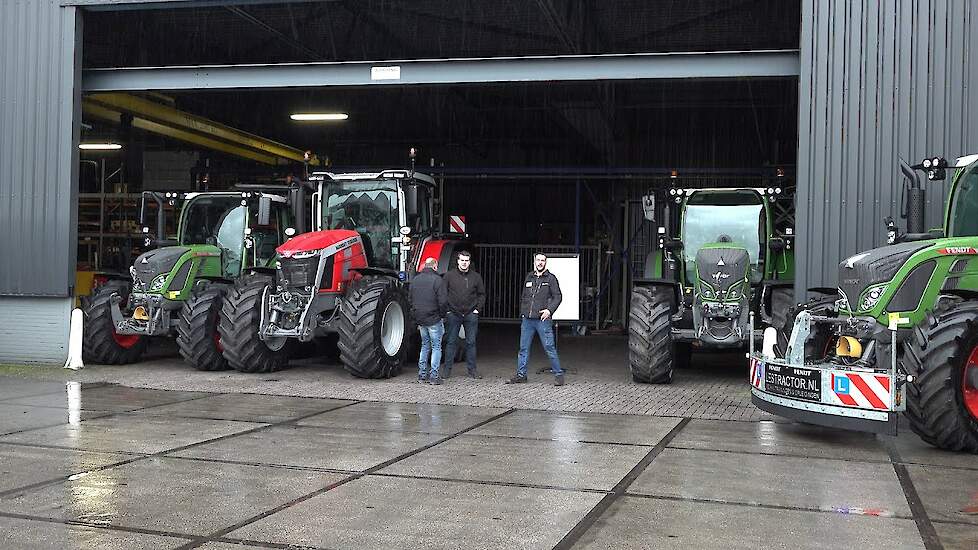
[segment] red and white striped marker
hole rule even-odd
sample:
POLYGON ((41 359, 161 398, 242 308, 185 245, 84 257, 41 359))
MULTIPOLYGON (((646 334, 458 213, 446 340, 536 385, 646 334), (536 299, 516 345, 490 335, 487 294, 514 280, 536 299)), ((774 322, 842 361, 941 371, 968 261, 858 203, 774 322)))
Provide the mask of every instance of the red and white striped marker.
POLYGON ((888 376, 883 375, 854 373, 833 373, 831 381, 833 386, 831 394, 838 404, 866 409, 888 410, 890 405, 890 381, 888 376))
POLYGON ((465 216, 451 215, 449 218, 450 232, 457 233, 465 233, 466 227, 465 216))

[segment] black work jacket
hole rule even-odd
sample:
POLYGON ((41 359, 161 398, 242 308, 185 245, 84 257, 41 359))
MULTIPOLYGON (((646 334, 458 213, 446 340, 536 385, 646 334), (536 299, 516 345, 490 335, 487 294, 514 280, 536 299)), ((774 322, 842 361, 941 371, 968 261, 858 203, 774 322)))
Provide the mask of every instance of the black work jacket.
POLYGON ((550 310, 551 316, 559 306, 562 300, 562 296, 557 279, 553 274, 546 270, 538 277, 535 272, 530 272, 526 277, 524 282, 520 305, 520 315, 530 319, 537 319, 541 317, 540 311, 544 309, 550 310))
POLYGON ((483 280, 480 274, 471 269, 464 273, 456 269, 447 272, 444 277, 446 287, 449 311, 465 316, 477 309, 481 315, 484 309, 486 293, 483 280))
POLYGON ((412 314, 416 324, 424 326, 431 326, 442 320, 447 309, 447 297, 443 280, 433 269, 427 268, 418 273, 411 282, 410 291, 412 314))

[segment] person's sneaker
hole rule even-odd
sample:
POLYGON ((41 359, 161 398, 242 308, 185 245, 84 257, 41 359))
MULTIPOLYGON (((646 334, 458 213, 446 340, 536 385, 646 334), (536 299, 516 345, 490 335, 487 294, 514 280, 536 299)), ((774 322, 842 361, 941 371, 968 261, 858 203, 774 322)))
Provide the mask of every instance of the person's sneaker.
POLYGON ((428 383, 428 381, 427 377, 419 376, 418 378, 418 382, 419 384, 423 384, 428 383))
POLYGON ((434 377, 429 380, 429 384, 436 385, 441 385, 442 383, 442 378, 438 377, 434 377))
POLYGON ((475 371, 470 371, 467 373, 468 377, 475 379, 483 379, 483 377, 479 372, 474 370, 475 371))
POLYGON ((504 383, 509 384, 514 384, 525 383, 528 381, 526 376, 515 375, 504 383))
POLYGON ((557 386, 563 386, 565 383, 565 379, 563 374, 560 374, 555 376, 555 380, 554 385, 557 386))

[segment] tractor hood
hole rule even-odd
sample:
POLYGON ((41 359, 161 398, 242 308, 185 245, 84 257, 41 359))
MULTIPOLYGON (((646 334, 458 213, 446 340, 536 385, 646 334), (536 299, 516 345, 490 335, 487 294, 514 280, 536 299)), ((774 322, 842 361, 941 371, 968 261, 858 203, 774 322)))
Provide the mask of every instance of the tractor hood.
POLYGON ((839 265, 839 285, 840 297, 850 305, 850 309, 859 307, 857 300, 869 286, 891 280, 901 267, 911 256, 920 251, 931 246, 934 242, 924 241, 917 241, 884 246, 854 255, 842 261, 839 265))
MULTIPOLYGON (((713 295, 703 297, 710 299, 723 299, 732 285, 736 283, 741 283, 747 279, 750 266, 750 258, 747 250, 739 245, 722 243, 704 245, 696 254, 696 273, 698 282, 707 284, 713 291, 713 295)), ((733 298, 735 301, 740 299, 739 295, 733 298)), ((747 289, 740 289, 741 294, 747 289)))
POLYGON ((190 251, 190 248, 182 246, 172 246, 149 251, 139 256, 136 260, 133 266, 133 274, 142 283, 148 285, 156 275, 170 272, 183 255, 190 251))
POLYGON ((342 249, 353 245, 360 237, 356 231, 343 229, 332 229, 301 234, 280 245, 275 251, 284 258, 290 258, 297 254, 332 248, 334 253, 342 249))

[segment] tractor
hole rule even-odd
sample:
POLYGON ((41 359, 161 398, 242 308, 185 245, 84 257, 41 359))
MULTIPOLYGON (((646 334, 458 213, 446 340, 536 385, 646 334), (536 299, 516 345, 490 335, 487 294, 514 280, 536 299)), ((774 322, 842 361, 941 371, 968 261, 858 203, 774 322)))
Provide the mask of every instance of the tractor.
POLYGON ((414 364, 417 335, 407 291, 410 281, 427 257, 436 258, 442 273, 450 266, 456 253, 467 246, 461 235, 440 233, 434 214, 438 186, 432 177, 409 170, 392 170, 368 173, 314 173, 317 185, 313 201, 313 232, 297 235, 279 247, 274 274, 262 273, 240 280, 224 302, 219 328, 225 356, 233 368, 245 372, 270 372, 285 368, 289 359, 289 343, 336 341, 341 363, 348 372, 359 378, 387 378, 397 375, 406 363, 414 364))
POLYGON ((912 430, 931 445, 948 450, 978 453, 978 154, 956 160, 942 227, 924 232, 922 170, 932 182, 945 179, 948 164, 942 157, 931 157, 912 167, 901 159, 900 168, 905 177, 904 200, 908 232, 901 233, 890 218, 886 219, 887 245, 851 256, 840 263, 838 295, 815 299, 799 306, 792 317, 789 341, 782 348, 767 334, 762 351, 751 351, 752 402, 763 410, 804 422, 877 433, 896 434, 901 411, 912 430))
POLYGON ((634 279, 631 296, 628 338, 630 371, 634 380, 643 383, 671 383, 675 368, 688 365, 692 350, 744 349, 755 337, 750 320, 755 313, 768 325, 782 327, 793 304, 793 227, 775 227, 775 204, 787 201, 780 187, 764 188, 731 188, 669 189, 667 193, 651 193, 642 199, 646 220, 662 219, 664 223, 658 227, 658 246, 647 256, 643 278, 634 279))
POLYGON ((157 247, 139 256, 130 268, 129 278, 119 274, 109 277, 84 303, 83 351, 87 361, 105 364, 126 364, 138 361, 147 348, 150 337, 175 337, 181 356, 197 370, 218 370, 227 368, 217 327, 218 312, 232 281, 256 268, 273 268, 276 247, 286 240, 285 228, 295 226, 295 198, 303 195, 286 186, 242 186, 238 191, 194 193, 190 194, 143 192, 140 212, 141 223, 146 223, 150 203, 157 204, 156 235, 143 226, 146 247, 157 247), (167 206, 180 208, 176 239, 165 239, 167 206))

